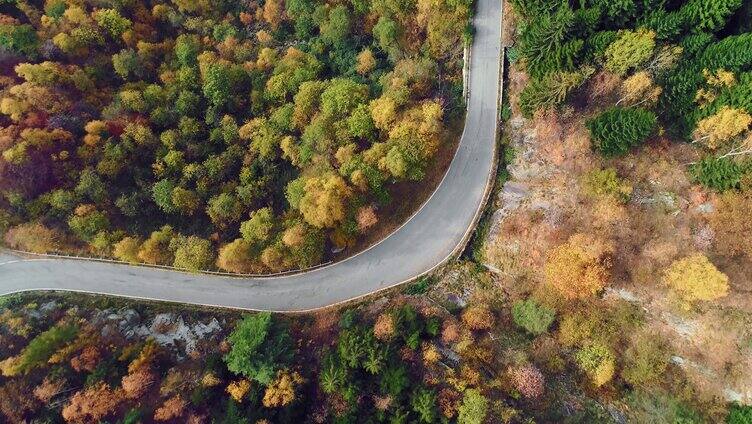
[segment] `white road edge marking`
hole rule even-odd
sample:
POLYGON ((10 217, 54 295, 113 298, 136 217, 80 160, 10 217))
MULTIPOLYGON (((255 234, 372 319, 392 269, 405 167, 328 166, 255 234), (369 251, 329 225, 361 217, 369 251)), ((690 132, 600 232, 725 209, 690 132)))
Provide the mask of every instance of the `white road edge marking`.
POLYGON ((9 261, 1 263, 0 262, 0 266, 23 262, 42 261, 51 261, 54 259, 45 258, 41 258, 39 259, 22 259, 9 261))

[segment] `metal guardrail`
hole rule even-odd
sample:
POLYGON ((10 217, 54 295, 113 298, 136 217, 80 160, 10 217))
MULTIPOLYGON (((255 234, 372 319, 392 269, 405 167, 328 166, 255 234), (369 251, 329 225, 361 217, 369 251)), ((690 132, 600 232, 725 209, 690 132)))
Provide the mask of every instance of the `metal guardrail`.
POLYGON ((330 265, 333 261, 328 261, 311 267, 278 272, 276 273, 257 274, 247 273, 237 273, 207 270, 193 270, 166 265, 151 264, 136 262, 131 262, 99 257, 80 256, 61 253, 39 253, 0 247, 0 249, 8 251, 19 255, 23 255, 41 257, 53 259, 60 259, 98 262, 158 269, 169 271, 193 274, 202 274, 238 278, 255 278, 276 277, 307 272, 330 265))

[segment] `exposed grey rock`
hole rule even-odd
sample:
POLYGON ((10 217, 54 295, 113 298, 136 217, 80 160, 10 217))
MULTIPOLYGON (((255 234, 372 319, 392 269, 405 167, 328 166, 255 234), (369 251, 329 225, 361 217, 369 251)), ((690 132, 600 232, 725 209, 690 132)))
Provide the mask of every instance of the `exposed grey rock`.
POLYGON ((710 214, 714 212, 715 208, 712 202, 706 202, 699 205, 695 208, 695 211, 702 214, 710 214))
POLYGON ((627 418, 623 411, 619 409, 613 405, 607 405, 606 408, 613 420, 618 424, 626 424, 627 422, 627 418))
POLYGON ((691 338, 697 331, 698 327, 695 322, 683 320, 682 318, 668 312, 663 312, 662 317, 665 322, 674 329, 674 331, 684 338, 691 338))
POLYGON ((465 307, 467 303, 465 299, 458 295, 453 293, 451 293, 447 295, 447 301, 452 304, 460 308, 464 308, 465 307))
POLYGON ((52 301, 46 303, 42 305, 38 308, 40 312, 45 313, 43 314, 48 314, 53 311, 59 309, 60 306, 56 300, 52 300, 52 301))
POLYGON ((161 346, 174 348, 179 357, 195 350, 199 341, 203 339, 209 339, 213 335, 220 332, 222 328, 218 320, 214 318, 207 323, 198 322, 192 325, 187 324, 182 316, 176 316, 170 313, 163 313, 155 316, 150 325, 142 325, 135 328, 133 333, 139 336, 152 338, 155 342, 161 346), (184 351, 180 348, 184 347, 184 351))
POLYGON ((621 299, 629 302, 636 303, 642 301, 639 297, 632 292, 625 289, 615 289, 608 286, 604 291, 604 297, 606 298, 613 297, 621 299))

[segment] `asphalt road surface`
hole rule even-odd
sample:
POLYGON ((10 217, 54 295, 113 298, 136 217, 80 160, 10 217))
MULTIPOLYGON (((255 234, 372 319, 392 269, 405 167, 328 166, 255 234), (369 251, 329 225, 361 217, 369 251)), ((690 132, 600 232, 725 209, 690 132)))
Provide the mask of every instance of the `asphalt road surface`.
POLYGON ((469 83, 469 100, 465 126, 456 154, 444 179, 427 203, 401 228, 373 247, 343 261, 305 273, 280 277, 245 279, 186 273, 136 266, 77 260, 15 257, 11 254, 0 252, 0 295, 33 290, 65 290, 195 304, 270 311, 304 311, 328 306, 360 297, 397 285, 429 272, 445 262, 466 239, 482 206, 489 176, 493 169, 497 126, 500 60, 501 56, 501 0, 478 0, 474 21, 475 34, 471 52, 469 83))

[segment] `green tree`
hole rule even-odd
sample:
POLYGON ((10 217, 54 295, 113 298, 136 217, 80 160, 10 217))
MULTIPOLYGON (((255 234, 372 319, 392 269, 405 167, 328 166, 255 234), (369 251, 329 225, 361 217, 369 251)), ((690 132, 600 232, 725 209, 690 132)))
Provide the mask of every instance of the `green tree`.
POLYGON ((173 213, 177 211, 177 209, 173 203, 173 193, 175 189, 175 186, 173 182, 167 179, 164 179, 159 181, 152 186, 152 198, 158 207, 163 211, 167 213, 173 213))
POLYGON ((241 223, 240 230, 244 240, 251 242, 263 242, 268 240, 272 234, 275 225, 274 216, 272 209, 267 207, 251 212, 250 219, 241 223))
POLYGON ((745 405, 741 405, 737 403, 733 403, 729 409, 726 419, 726 424, 748 424, 752 423, 752 406, 745 405))
POLYGON ((220 107, 226 105, 233 94, 232 91, 233 87, 231 73, 229 66, 221 63, 209 64, 202 88, 204 96, 215 106, 220 107))
POLYGON ((360 104, 355 108, 347 119, 348 129, 353 136, 368 140, 371 140, 375 134, 375 126, 371 114, 369 106, 366 104, 360 104))
POLYGON ((127 80, 132 77, 138 77, 143 75, 143 68, 138 55, 133 49, 124 49, 112 56, 112 62, 115 73, 123 79, 127 80))
POLYGON ((530 117, 537 111, 548 109, 561 105, 572 91, 581 86, 594 72, 594 68, 587 67, 574 72, 565 72, 559 71, 549 73, 539 79, 533 79, 524 88, 520 94, 519 102, 520 108, 525 116, 530 117))
POLYGON ((87 168, 81 172, 78 183, 75 188, 75 193, 80 196, 84 196, 96 203, 102 203, 107 197, 107 188, 99 175, 94 170, 87 168))
POLYGON ((627 153, 629 149, 642 143, 655 129, 657 122, 657 117, 653 112, 640 108, 628 108, 612 107, 594 118, 587 121, 586 125, 590 131, 593 147, 607 157, 621 155, 627 153))
POLYGON ((274 319, 271 313, 264 312, 253 315, 249 315, 239 322, 228 338, 231 346, 230 352, 224 357, 230 371, 244 376, 261 384, 267 385, 272 382, 278 370, 284 368, 291 358, 291 340, 287 330, 274 319))
POLYGON ((214 263, 214 250, 210 241, 194 236, 188 237, 178 237, 173 239, 170 243, 170 249, 174 251, 174 259, 173 266, 192 271, 209 270, 214 263))
POLYGON ((463 398, 462 403, 458 409, 458 416, 457 420, 458 424, 483 424, 488 413, 488 399, 480 393, 477 389, 466 389, 463 398))
POLYGON ((411 398, 411 404, 413 411, 417 413, 419 418, 419 422, 426 423, 432 423, 436 422, 438 418, 438 414, 436 406, 436 395, 432 390, 420 387, 413 394, 411 398))
POLYGON ((701 32, 702 31, 714 32, 723 28, 727 23, 729 18, 742 4, 742 0, 689 0, 679 9, 679 15, 683 18, 685 25, 693 31, 701 32))
POLYGON ((628 30, 620 31, 619 36, 605 51, 606 68, 611 71, 620 75, 625 75, 628 71, 637 67, 644 63, 653 56, 656 43, 655 39, 656 35, 654 31, 643 29, 639 29, 635 31, 628 30))
POLYGON ((539 78, 550 72, 559 71, 569 71, 573 70, 575 62, 584 45, 584 41, 572 38, 572 32, 575 22, 574 12, 565 3, 561 3, 554 13, 540 13, 526 25, 520 36, 520 52, 525 59, 527 69, 532 77, 539 78))
POLYGON ((0 45, 10 50, 30 58, 36 58, 39 41, 37 34, 33 26, 27 24, 19 25, 14 25, 4 24, 0 26, 0 45))
POLYGON ((532 335, 539 335, 546 332, 555 319, 555 312, 547 307, 539 305, 532 299, 515 302, 512 308, 512 314, 515 324, 522 328, 532 335))
POLYGON ((397 22, 385 16, 381 16, 373 28, 372 32, 374 37, 382 51, 386 52, 392 59, 396 59, 399 51, 397 40, 400 32, 400 28, 397 22))
POLYGON ((223 193, 209 199, 206 211, 213 223, 220 227, 224 227, 232 223, 239 221, 243 212, 243 207, 237 197, 229 193, 223 193))
POLYGON ((14 363, 13 370, 16 373, 27 373, 34 369, 45 365, 52 355, 65 345, 76 337, 78 333, 78 328, 75 324, 61 323, 41 333, 29 342, 28 344, 21 352, 14 363))
POLYGON ((323 40, 331 44, 338 44, 343 42, 348 36, 350 32, 350 12, 345 5, 340 5, 333 8, 329 12, 328 19, 321 24, 320 29, 320 34, 323 40))
POLYGON ((321 93, 321 109, 325 116, 335 120, 340 120, 345 118, 358 106, 367 101, 368 97, 368 88, 365 84, 360 84, 350 79, 338 78, 331 81, 328 87, 321 93))
POLYGON ((106 30, 113 38, 118 38, 126 31, 131 28, 132 23, 129 19, 125 18, 115 9, 100 9, 93 13, 93 15, 99 26, 106 30))
POLYGON ((381 376, 380 383, 380 387, 382 392, 395 397, 399 396, 409 385, 410 379, 404 366, 394 365, 385 369, 381 376))
POLYGON ((97 210, 91 210, 80 214, 76 213, 69 218, 68 223, 71 230, 82 240, 87 241, 91 241, 98 233, 109 229, 110 225, 110 221, 105 213, 97 210))
POLYGON ((174 52, 181 66, 194 66, 197 62, 197 57, 201 49, 200 42, 196 36, 192 34, 181 34, 176 38, 175 43, 174 52))

